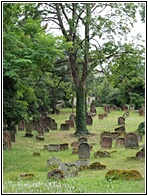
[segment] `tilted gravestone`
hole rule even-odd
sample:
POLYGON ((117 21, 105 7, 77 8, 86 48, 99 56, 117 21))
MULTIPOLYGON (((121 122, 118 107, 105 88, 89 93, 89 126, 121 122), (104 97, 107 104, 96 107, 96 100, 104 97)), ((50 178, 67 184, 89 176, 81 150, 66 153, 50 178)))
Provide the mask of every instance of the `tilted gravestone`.
POLYGON ((100 145, 102 142, 102 140, 104 136, 106 136, 110 137, 110 132, 102 132, 100 135, 100 145))
POLYGON ((86 118, 86 124, 88 125, 92 125, 93 123, 93 119, 91 115, 88 115, 86 118))
POLYGON ((52 178, 54 180, 60 180, 64 179, 64 175, 62 171, 59 169, 53 169, 53 170, 47 173, 47 178, 50 179, 52 178))
POLYGON ((118 120, 118 125, 124 125, 125 123, 125 118, 123 117, 119 117, 118 120))
POLYGON ((90 159, 90 147, 88 143, 81 143, 79 146, 78 151, 78 155, 79 159, 90 159))
POLYGON ((70 127, 74 127, 74 121, 72 120, 65 120, 65 124, 69 124, 70 127))
POLYGON ((104 116, 103 114, 98 114, 98 118, 99 120, 103 120, 104 116))
POLYGON ((116 147, 125 147, 125 139, 123 138, 118 138, 116 141, 116 147))
POLYGON ((102 138, 101 147, 104 148, 112 148, 112 138, 110 137, 105 136, 102 138))
POLYGON ((83 160, 80 159, 80 160, 75 161, 75 165, 76 165, 78 170, 80 170, 84 168, 89 168, 90 164, 90 160, 89 159, 83 160))
POLYGON ((69 124, 63 124, 65 123, 61 124, 60 129, 61 130, 69 130, 69 124))
POLYGON ((133 133, 128 133, 125 137, 125 147, 128 148, 132 148, 130 149, 135 148, 139 148, 139 145, 137 135, 133 133))
POLYGON ((19 131, 24 130, 25 130, 25 122, 22 120, 20 120, 18 125, 18 129, 19 131))
POLYGON ((116 131, 114 132, 118 132, 120 135, 124 135, 125 137, 126 134, 125 130, 125 126, 121 126, 120 127, 113 129, 116 131))
POLYGON ((47 166, 51 166, 58 167, 60 165, 61 161, 58 157, 52 157, 48 159, 47 162, 47 166))
POLYGON ((75 163, 62 163, 59 165, 59 169, 63 172, 65 178, 66 177, 75 177, 79 174, 78 173, 77 167, 75 163))
POLYGON ((11 149, 11 145, 10 132, 6 130, 4 131, 3 132, 3 150, 7 149, 11 149))

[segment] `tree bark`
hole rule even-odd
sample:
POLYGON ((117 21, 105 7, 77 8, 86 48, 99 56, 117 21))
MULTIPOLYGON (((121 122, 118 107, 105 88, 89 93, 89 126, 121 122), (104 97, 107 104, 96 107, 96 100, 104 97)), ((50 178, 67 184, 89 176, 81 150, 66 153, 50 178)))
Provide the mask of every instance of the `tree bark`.
POLYGON ((86 117, 85 102, 85 90, 84 85, 80 82, 79 81, 79 86, 76 87, 76 130, 75 135, 77 136, 89 134, 89 133, 86 127, 86 117))

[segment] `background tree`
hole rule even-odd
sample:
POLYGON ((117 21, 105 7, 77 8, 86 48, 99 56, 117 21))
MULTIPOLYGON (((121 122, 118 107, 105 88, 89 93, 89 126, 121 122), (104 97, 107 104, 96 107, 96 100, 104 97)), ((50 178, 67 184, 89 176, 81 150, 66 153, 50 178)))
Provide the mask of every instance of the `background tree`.
POLYGON ((118 49, 118 44, 114 36, 121 41, 125 41, 130 28, 131 28, 136 20, 136 13, 140 4, 136 3, 51 3, 40 3, 40 11, 42 11, 42 17, 44 22, 49 24, 51 22, 57 25, 57 26, 61 31, 67 42, 72 42, 72 47, 68 51, 68 60, 75 88, 77 101, 76 106, 76 130, 75 134, 78 135, 88 134, 89 133, 86 127, 85 112, 85 98, 86 82, 89 72, 95 67, 100 66, 100 71, 104 70, 103 64, 109 59, 112 59, 121 54, 120 49, 118 49))

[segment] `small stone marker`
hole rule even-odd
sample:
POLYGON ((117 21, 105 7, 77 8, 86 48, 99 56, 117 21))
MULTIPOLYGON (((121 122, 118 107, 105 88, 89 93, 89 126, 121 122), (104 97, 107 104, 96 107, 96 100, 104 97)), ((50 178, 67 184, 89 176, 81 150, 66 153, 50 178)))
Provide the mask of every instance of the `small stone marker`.
POLYGON ((145 113, 143 109, 141 107, 139 110, 139 116, 145 116, 145 113))
POLYGON ((104 108, 104 112, 106 113, 110 113, 110 106, 109 105, 105 105, 104 108))
POLYGON ((115 131, 119 132, 123 132, 124 131, 125 133, 125 126, 121 126, 117 128, 115 128, 115 131))
POLYGON ((136 153, 136 158, 140 159, 141 158, 145 158, 145 147, 143 148, 139 151, 136 153))
POLYGON ((116 141, 116 147, 125 147, 125 139, 123 138, 118 138, 116 141))
POLYGON ((60 151, 60 145, 58 144, 48 144, 48 151, 60 151))
POLYGON ((118 120, 118 125, 124 125, 125 123, 125 118, 123 117, 119 117, 118 120))
POLYGON ((71 120, 75 122, 75 118, 76 118, 74 114, 71 114, 69 118, 69 120, 71 120))
POLYGON ((128 111, 128 105, 124 104, 123 107, 123 111, 128 111))
POLYGON ((90 147, 88 143, 81 143, 79 146, 78 151, 78 155, 79 159, 90 159, 90 147))
POLYGON ((98 118, 99 120, 103 120, 104 116, 103 114, 98 114, 98 118))
POLYGON ((88 159, 84 160, 79 160, 75 161, 75 165, 76 165, 78 170, 88 169, 90 165, 90 160, 88 159))
POLYGON ((47 178, 50 179, 52 178, 54 180, 60 180, 64 179, 64 175, 62 171, 59 169, 53 169, 53 170, 47 173, 47 178))
POLYGON ((57 123, 55 122, 51 122, 51 124, 49 126, 50 129, 53 130, 57 130, 57 123))
POLYGON ((111 132, 110 135, 112 139, 113 140, 118 138, 120 134, 119 132, 115 131, 116 132, 111 132))
POLYGON ((102 132, 100 135, 100 145, 102 142, 102 140, 104 136, 106 136, 110 137, 110 132, 102 132))
POLYGON ((99 170, 106 169, 106 166, 101 164, 100 162, 95 162, 90 165, 90 169, 95 170, 99 170))
POLYGON ((104 148, 112 148, 112 138, 110 137, 105 136, 102 138, 101 147, 104 148))
POLYGON ((62 143, 64 144, 60 144, 60 148, 61 152, 63 150, 68 150, 68 143, 62 143))
POLYGON ((60 129, 61 130, 69 130, 69 124, 61 124, 60 129))
POLYGON ((125 137, 125 147, 127 148, 131 148, 131 149, 135 148, 139 148, 138 139, 136 134, 132 133, 128 133, 125 137))

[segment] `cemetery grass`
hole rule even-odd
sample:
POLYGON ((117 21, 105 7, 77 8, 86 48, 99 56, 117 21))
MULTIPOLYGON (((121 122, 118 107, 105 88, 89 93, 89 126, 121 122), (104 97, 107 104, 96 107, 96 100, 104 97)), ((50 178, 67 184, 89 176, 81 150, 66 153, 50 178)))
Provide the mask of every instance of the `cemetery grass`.
MULTIPOLYGON (((112 111, 107 117, 100 121, 97 116, 93 117, 93 126, 86 126, 91 134, 87 136, 89 144, 90 143, 94 146, 90 153, 90 164, 94 162, 99 162, 106 166, 106 169, 97 171, 86 169, 88 170, 79 171, 78 176, 74 178, 68 178, 61 181, 56 181, 47 179, 47 173, 54 168, 48 167, 46 161, 51 157, 59 157, 62 162, 73 162, 79 159, 77 154, 72 154, 72 150, 71 143, 78 139, 73 135, 76 129, 71 127, 69 131, 60 131, 60 124, 64 123, 69 117, 71 113, 71 109, 60 109, 60 115, 48 115, 54 118, 58 125, 58 130, 54 131, 45 132, 44 141, 38 141, 35 139, 37 132, 33 130, 33 138, 28 138, 24 137, 26 131, 17 131, 16 138, 16 142, 12 142, 12 150, 3 150, 3 193, 97 193, 132 193, 130 194, 139 193, 145 193, 146 188, 145 163, 144 159, 135 160, 130 157, 134 157, 139 149, 126 149, 123 147, 115 147, 115 141, 113 141, 112 148, 107 150, 108 152, 117 151, 112 153, 110 157, 95 158, 94 153, 99 150, 106 150, 101 148, 100 143, 100 134, 104 131, 114 131, 114 129, 118 127, 117 122, 118 117, 122 116, 124 112, 122 111, 112 111), (105 178, 106 173, 111 169, 133 169, 139 171, 142 176, 142 180, 135 180, 121 181, 123 180, 107 181, 105 178), (64 151, 54 152, 50 152, 42 148, 46 144, 60 144, 63 143, 69 143, 69 149, 64 151), (18 175, 23 173, 34 174, 34 177, 29 179, 19 179, 18 175), (34 157, 33 152, 39 152, 41 156, 34 157)), ((134 132, 142 121, 144 121, 144 117, 139 116, 139 114, 131 111, 129 117, 125 121, 125 126, 126 132, 134 132)), ((97 108, 97 114, 103 112, 103 108, 97 108)), ((145 143, 145 136, 139 144, 142 145, 145 143)))

